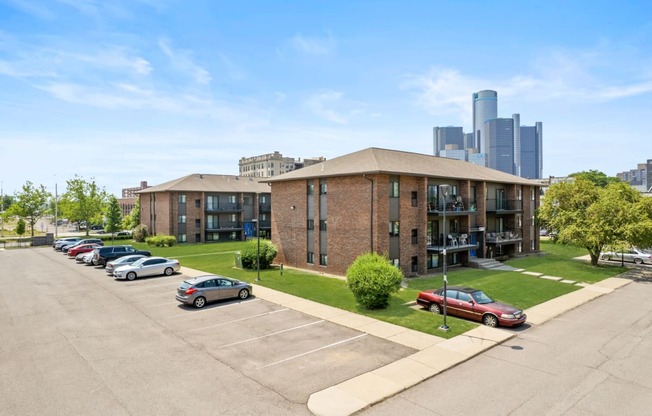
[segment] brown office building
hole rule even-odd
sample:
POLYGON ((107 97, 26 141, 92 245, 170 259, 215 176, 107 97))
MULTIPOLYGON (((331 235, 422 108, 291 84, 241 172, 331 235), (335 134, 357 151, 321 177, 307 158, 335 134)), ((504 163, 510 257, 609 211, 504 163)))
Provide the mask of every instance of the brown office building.
POLYGON ((444 249, 448 265, 470 265, 480 258, 502 258, 539 251, 539 234, 534 223, 535 210, 539 204, 539 183, 516 176, 462 161, 421 154, 375 148, 369 148, 265 180, 272 185, 272 240, 279 250, 276 261, 291 266, 342 275, 358 255, 372 251, 384 254, 408 276, 423 275, 439 271, 442 266, 444 249))
POLYGON ((257 221, 259 221, 260 235, 264 238, 269 238, 271 219, 271 195, 269 185, 250 178, 225 175, 203 174, 193 174, 139 191, 142 224, 146 225, 150 234, 174 235, 179 243, 196 242, 238 241, 255 235, 257 221))

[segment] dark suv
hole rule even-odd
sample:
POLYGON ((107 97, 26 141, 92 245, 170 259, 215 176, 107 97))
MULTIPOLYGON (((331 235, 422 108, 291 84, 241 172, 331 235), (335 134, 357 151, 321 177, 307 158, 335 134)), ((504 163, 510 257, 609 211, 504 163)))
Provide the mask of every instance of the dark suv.
POLYGON ((100 265, 105 267, 107 262, 108 262, 127 255, 140 254, 147 256, 151 256, 151 252, 144 250, 138 250, 129 245, 121 245, 117 246, 111 246, 101 247, 94 250, 92 261, 93 265, 100 265))

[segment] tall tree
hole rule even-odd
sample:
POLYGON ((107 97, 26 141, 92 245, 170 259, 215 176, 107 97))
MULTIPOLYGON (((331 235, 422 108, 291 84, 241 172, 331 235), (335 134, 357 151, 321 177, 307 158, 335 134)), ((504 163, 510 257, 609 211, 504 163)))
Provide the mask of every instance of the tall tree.
POLYGON ((90 225, 94 222, 100 222, 102 218, 102 214, 107 204, 108 196, 104 189, 100 189, 93 178, 89 182, 76 175, 75 178, 67 181, 67 191, 62 195, 59 206, 63 215, 73 222, 86 223, 86 235, 89 234, 90 225))
POLYGON ((605 188, 609 183, 621 182, 617 177, 609 177, 601 171, 592 170, 574 173, 569 175, 569 177, 578 178, 582 178, 590 181, 597 186, 605 188))
POLYGON ((116 197, 111 194, 108 207, 106 214, 106 225, 105 230, 112 234, 120 230, 122 219, 122 215, 120 207, 116 197))
POLYGON ((600 253, 606 246, 617 245, 630 245, 646 247, 652 245, 652 201, 642 197, 639 193, 624 182, 611 182, 603 187, 588 178, 577 176, 575 180, 551 185, 544 197, 537 216, 547 228, 558 233, 557 238, 560 243, 570 243, 584 247, 588 250, 592 265, 597 266, 600 253))
POLYGON ((7 215, 14 215, 26 220, 31 229, 31 236, 34 237, 34 225, 48 210, 47 204, 48 200, 51 196, 46 190, 44 186, 36 187, 32 182, 28 181, 22 187, 22 192, 16 192, 14 202, 7 211, 7 215))
POLYGON ((123 228, 127 230, 132 230, 137 227, 140 223, 140 197, 137 197, 135 204, 129 214, 124 217, 123 222, 123 228))

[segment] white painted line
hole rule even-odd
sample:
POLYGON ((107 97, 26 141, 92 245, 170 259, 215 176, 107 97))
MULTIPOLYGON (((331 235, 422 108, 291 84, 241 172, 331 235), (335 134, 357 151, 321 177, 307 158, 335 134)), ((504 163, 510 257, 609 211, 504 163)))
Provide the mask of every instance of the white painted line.
POLYGON ((308 327, 317 324, 324 322, 324 320, 317 321, 302 325, 276 332, 261 336, 233 343, 219 346, 222 348, 229 347, 258 340, 276 335, 287 332, 308 327))
POLYGON ((179 317, 185 317, 193 315, 199 313, 207 312, 233 306, 238 306, 244 303, 249 303, 258 301, 261 299, 255 298, 254 299, 241 301, 239 302, 229 304, 216 307, 200 309, 192 311, 182 314, 172 316, 164 319, 171 319, 179 317))
POLYGON ((272 363, 266 365, 261 367, 258 367, 257 370, 265 369, 266 368, 279 364, 307 355, 329 348, 342 344, 355 340, 362 337, 366 336, 368 334, 364 333, 354 337, 324 346, 317 349, 300 354, 272 363))
POLYGON ((206 329, 219 326, 226 325, 251 319, 255 318, 269 315, 289 310, 289 308, 285 308, 277 310, 258 314, 226 322, 223 322, 203 327, 195 328, 187 332, 192 332, 206 329))

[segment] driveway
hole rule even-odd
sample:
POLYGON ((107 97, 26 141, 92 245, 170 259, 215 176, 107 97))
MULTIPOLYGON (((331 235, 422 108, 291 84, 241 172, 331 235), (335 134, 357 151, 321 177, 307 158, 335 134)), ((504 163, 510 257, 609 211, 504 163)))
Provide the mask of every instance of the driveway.
POLYGON ((100 269, 78 264, 50 248, 0 250, 0 415, 136 415, 223 414, 308 415, 306 403, 310 394, 398 360, 413 353, 414 349, 256 298, 212 304, 201 310, 183 306, 174 299, 175 289, 184 276, 180 275, 117 282, 100 269))
POLYGON ((647 276, 539 326, 535 326, 504 343, 489 350, 477 357, 428 380, 360 413, 364 415, 467 415, 471 414, 494 415, 637 415, 648 414, 652 388, 652 282, 650 272, 640 272, 647 276))

